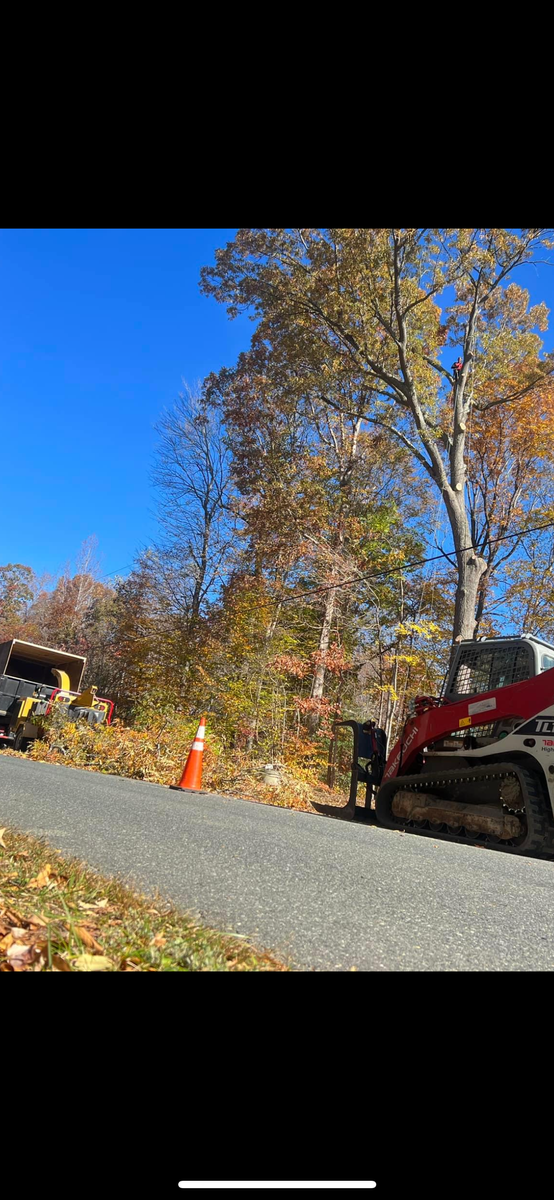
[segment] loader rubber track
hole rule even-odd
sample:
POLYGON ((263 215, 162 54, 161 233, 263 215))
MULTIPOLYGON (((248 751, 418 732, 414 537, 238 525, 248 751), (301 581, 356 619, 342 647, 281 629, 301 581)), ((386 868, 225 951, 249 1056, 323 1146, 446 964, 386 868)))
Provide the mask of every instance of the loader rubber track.
POLYGON ((509 853, 554 859, 554 821, 546 787, 538 774, 523 763, 504 761, 471 769, 433 774, 398 776, 380 787, 376 799, 376 816, 378 824, 393 830, 416 833, 420 835, 473 845, 478 844, 509 853), (397 818, 392 811, 392 803, 396 792, 401 790, 440 793, 443 799, 449 799, 448 785, 499 780, 512 777, 518 778, 525 806, 517 811, 525 818, 526 830, 520 837, 504 840, 490 834, 467 832, 460 821, 456 833, 445 824, 431 827, 429 821, 397 818))

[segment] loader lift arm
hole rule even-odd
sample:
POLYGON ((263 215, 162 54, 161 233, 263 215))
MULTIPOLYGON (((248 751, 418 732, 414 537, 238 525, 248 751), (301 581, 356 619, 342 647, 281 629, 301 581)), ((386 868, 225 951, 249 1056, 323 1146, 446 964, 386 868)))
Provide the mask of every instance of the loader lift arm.
POLYGON ((401 771, 404 775, 415 765, 418 755, 424 747, 449 734, 463 730, 470 730, 472 726, 482 725, 484 721, 495 721, 512 719, 522 723, 534 717, 539 717, 542 710, 554 705, 554 668, 530 679, 475 696, 467 696, 457 702, 434 706, 412 717, 405 723, 401 736, 392 750, 382 780, 387 783, 401 771))

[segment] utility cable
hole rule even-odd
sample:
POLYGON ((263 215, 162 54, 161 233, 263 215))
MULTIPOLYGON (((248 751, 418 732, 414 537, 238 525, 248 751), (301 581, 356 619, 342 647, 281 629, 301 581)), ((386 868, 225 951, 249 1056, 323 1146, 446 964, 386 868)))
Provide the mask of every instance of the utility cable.
MULTIPOLYGON (((345 581, 320 586, 300 593, 294 592, 282 600, 283 605, 294 599, 312 596, 321 592, 347 587, 364 581, 368 581, 389 576, 399 571, 407 572, 449 556, 445 551, 439 554, 405 564, 401 563, 396 566, 382 571, 354 577, 345 581)), ((487 539, 484 546, 521 536, 554 526, 554 520, 545 523, 523 529, 507 534, 487 539)), ((472 544, 461 548, 457 552, 454 548, 451 553, 463 553, 476 549, 472 544)))

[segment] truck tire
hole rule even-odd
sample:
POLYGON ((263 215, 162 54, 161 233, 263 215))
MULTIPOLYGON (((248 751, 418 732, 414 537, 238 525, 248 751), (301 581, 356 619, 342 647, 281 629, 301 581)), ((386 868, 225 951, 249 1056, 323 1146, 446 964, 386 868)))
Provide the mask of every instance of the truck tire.
POLYGON ((32 740, 24 736, 24 727, 22 726, 17 730, 14 742, 14 750, 18 751, 22 753, 26 753, 32 740))

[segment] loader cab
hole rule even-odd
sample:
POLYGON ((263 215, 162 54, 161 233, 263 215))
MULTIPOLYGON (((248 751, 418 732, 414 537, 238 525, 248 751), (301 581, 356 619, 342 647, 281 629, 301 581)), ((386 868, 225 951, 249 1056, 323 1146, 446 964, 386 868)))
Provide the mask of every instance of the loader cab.
POLYGON ((448 701, 455 702, 469 696, 486 693, 526 680, 554 667, 554 646, 530 635, 513 636, 462 641, 456 648, 443 695, 448 701))

